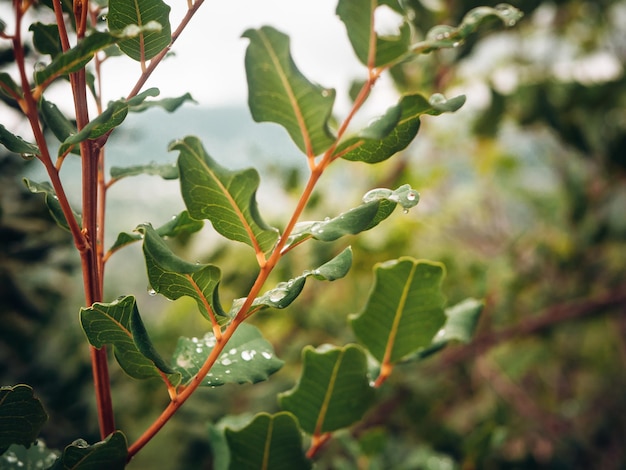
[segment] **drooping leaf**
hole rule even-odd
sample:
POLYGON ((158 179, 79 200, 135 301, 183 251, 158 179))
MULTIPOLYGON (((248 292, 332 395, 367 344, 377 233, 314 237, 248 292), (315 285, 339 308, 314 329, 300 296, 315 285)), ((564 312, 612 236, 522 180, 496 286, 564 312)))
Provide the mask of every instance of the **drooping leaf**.
POLYGON ((135 27, 139 29, 154 22, 161 27, 142 31, 134 37, 120 42, 118 47, 127 55, 136 61, 149 60, 155 56, 171 43, 171 30, 169 19, 170 7, 160 0, 109 0, 109 10, 107 16, 107 23, 110 31, 120 31, 135 27))
MULTIPOLYGON (((161 237, 149 224, 142 224, 136 230, 144 236, 143 249, 149 281, 153 290, 172 300, 185 296, 189 296, 195 300, 203 316, 211 321, 218 320, 214 314, 218 315, 223 311, 220 306, 216 306, 217 290, 221 277, 221 273, 218 267, 208 264, 189 263, 174 254, 161 237)), ((221 321, 227 321, 223 317, 221 321)))
POLYGON ((8 131, 1 123, 0 126, 0 143, 8 149, 11 152, 17 153, 26 156, 32 157, 39 154, 39 149, 37 145, 30 143, 8 131))
POLYGON ((322 221, 313 221, 299 222, 289 237, 285 246, 287 248, 308 238, 329 242, 348 235, 358 234, 363 231, 369 230, 391 215, 397 204, 401 205, 405 211, 413 207, 419 202, 419 193, 407 185, 403 185, 394 190, 381 188, 369 191, 363 198, 364 203, 334 218, 328 218, 322 221))
POLYGON ((384 161, 405 148, 413 141, 420 127, 420 116, 425 114, 438 115, 444 112, 451 112, 457 110, 464 103, 465 99, 463 95, 439 103, 436 99, 431 103, 419 94, 403 96, 398 105, 402 111, 394 128, 381 138, 373 138, 368 127, 355 136, 342 141, 336 150, 334 154, 349 161, 360 161, 371 164, 384 161))
MULTIPOLYGON (((335 257, 321 266, 313 270, 308 270, 299 276, 288 281, 279 283, 278 285, 253 301, 251 308, 255 309, 259 307, 266 308, 275 308, 280 309, 285 308, 291 304, 298 296, 301 292, 308 277, 313 277, 318 280, 333 281, 344 277, 348 272, 352 263, 352 249, 348 247, 335 257)), ((237 314, 241 305, 245 299, 236 299, 233 303, 231 310, 231 316, 237 314)))
POLYGON ((95 303, 90 307, 81 309, 80 314, 81 325, 91 345, 97 348, 107 345, 112 345, 116 359, 124 371, 133 378, 144 379, 161 376, 160 372, 169 375, 170 383, 175 384, 181 379, 158 353, 151 341, 139 314, 134 296, 123 296, 109 303, 95 303))
POLYGON ((127 443, 126 438, 121 431, 115 431, 104 440, 91 445, 82 439, 78 439, 65 448, 62 455, 50 470, 122 470, 126 467, 127 453, 127 443))
POLYGON ((247 169, 239 171, 232 171, 223 167, 210 157, 197 137, 190 136, 170 144, 170 150, 179 150, 178 165, 181 183, 181 190, 186 207, 193 218, 210 220, 215 230, 226 238, 248 244, 258 252, 267 253, 274 245, 278 237, 278 230, 265 225, 259 213, 256 200, 256 193, 260 180, 258 173, 255 169, 247 169))
POLYGON ((0 456, 0 468, 4 470, 19 470, 42 469, 48 469, 52 467, 60 455, 59 451, 48 449, 40 437, 36 442, 28 448, 20 445, 11 445, 5 453, 0 456))
POLYGON ((58 54, 62 52, 62 48, 59 33, 58 26, 55 24, 45 24, 38 22, 30 24, 29 30, 33 32, 33 44, 39 53, 47 54, 54 58, 58 54))
MULTIPOLYGON (((0 94, 13 98, 22 96, 22 90, 15 82, 9 74, 5 72, 0 72, 0 94)), ((0 131, 0 136, 2 135, 0 131)))
POLYGON ((472 338, 482 310, 485 304, 478 300, 470 298, 463 301, 445 310, 446 320, 443 326, 434 337, 431 345, 411 356, 406 360, 420 360, 429 356, 443 348, 452 341, 458 341, 464 343, 469 343, 472 338))
MULTIPOLYGON (((226 345, 222 353, 207 376, 202 381, 202 386, 217 386, 229 383, 255 383, 266 380, 272 374, 282 367, 283 361, 277 358, 271 344, 265 339, 257 328, 244 322, 237 329, 226 345)), ((181 373, 183 382, 186 383, 197 374, 216 344, 215 337, 211 331, 201 338, 180 338, 173 355, 174 369, 181 373)))
POLYGON ((356 56, 364 65, 368 65, 371 50, 372 40, 375 36, 375 56, 373 66, 378 67, 389 64, 407 53, 410 45, 410 27, 406 20, 401 24, 398 36, 380 36, 375 33, 374 14, 375 9, 382 5, 395 6, 396 12, 403 13, 396 2, 364 0, 340 0, 336 10, 337 14, 346 27, 347 33, 356 56))
POLYGON ((251 423, 238 431, 226 427, 225 434, 230 452, 230 461, 229 470, 285 470, 300 469, 305 470, 311 468, 311 462, 305 457, 302 446, 302 437, 297 422, 291 413, 282 412, 272 415, 262 413, 258 414, 251 423))
MULTIPOLYGON (((175 237, 184 234, 189 234, 197 232, 202 228, 204 224, 202 221, 196 220, 190 217, 187 211, 183 211, 179 215, 175 216, 169 221, 155 230, 158 235, 163 238, 170 237, 175 237)), ((141 240, 142 236, 138 233, 134 233, 120 232, 115 242, 110 249, 110 251, 115 251, 131 243, 141 240)))
POLYGON ((0 387, 0 454, 6 451, 11 445, 16 444, 28 447, 35 441, 43 425, 47 419, 47 416, 40 401, 34 397, 33 389, 27 385, 17 385, 13 386, 6 386, 0 387))
POLYGON ((477 30, 481 23, 491 17, 499 18, 507 27, 513 26, 522 18, 523 14, 520 10, 508 4, 502 3, 494 7, 480 6, 469 11, 464 17, 461 23, 458 27, 454 27, 447 25, 439 25, 432 28, 427 34, 425 40, 418 43, 412 46, 412 51, 416 53, 426 53, 444 48, 456 47, 461 44, 466 38, 477 30))
POLYGON ((357 338, 380 363, 395 364, 406 356, 430 345, 435 335, 445 322, 444 299, 440 289, 445 267, 439 263, 403 257, 399 259, 379 264, 374 267, 375 282, 362 312, 351 318, 351 325, 357 338))
POLYGON ((258 122, 274 122, 283 126, 301 151, 308 156, 318 155, 328 149, 335 139, 329 129, 328 124, 335 98, 335 91, 310 82, 297 68, 290 54, 289 37, 268 25, 258 29, 249 29, 242 35, 250 40, 246 53, 245 62, 249 94, 248 103, 253 119, 258 122))
POLYGON ((309 345, 303 349, 303 369, 297 385, 291 390, 279 395, 279 401, 282 408, 293 413, 297 417, 301 427, 307 433, 317 435, 346 427, 361 419, 374 397, 374 389, 369 385, 366 356, 360 347, 355 345, 347 345, 343 347, 321 347, 316 350, 309 345))
POLYGON ((39 108, 44 121, 48 127, 59 141, 63 142, 69 137, 77 132, 75 124, 70 121, 54 103, 48 101, 42 97, 39 103, 39 108))
MULTIPOLYGON (((46 182, 39 183, 31 181, 25 178, 23 180, 28 190, 32 193, 40 193, 44 194, 44 200, 53 218, 59 226, 67 230, 70 229, 55 192, 50 183, 46 182)), ((73 212, 74 217, 79 225, 81 224, 81 216, 75 212, 73 212)))

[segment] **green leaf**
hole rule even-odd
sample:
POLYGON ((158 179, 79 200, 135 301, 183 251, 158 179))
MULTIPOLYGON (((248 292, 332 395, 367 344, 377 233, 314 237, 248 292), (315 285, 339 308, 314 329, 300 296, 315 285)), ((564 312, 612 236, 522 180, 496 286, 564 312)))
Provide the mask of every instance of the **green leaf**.
POLYGON ((129 106, 125 99, 110 102, 106 109, 99 115, 88 123, 78 132, 67 137, 60 146, 58 152, 58 156, 62 155, 79 143, 87 139, 95 139, 105 134, 121 124, 125 119, 128 113, 129 106))
POLYGON ((159 293, 172 300, 188 295, 196 301, 201 312, 208 320, 212 321, 212 313, 219 314, 223 311, 217 302, 217 289, 221 276, 219 268, 213 265, 189 263, 174 254, 156 231, 148 224, 142 224, 136 230, 144 236, 143 249, 149 281, 155 292, 159 293))
POLYGON ((64 449, 62 456, 50 470, 122 470, 126 467, 127 453, 127 443, 126 438, 123 433, 119 431, 115 431, 104 440, 91 445, 82 439, 78 439, 64 449))
MULTIPOLYGON (((9 74, 5 72, 0 72, 0 93, 6 96, 13 98, 22 96, 22 92, 21 88, 17 85, 9 74)), ((0 136, 2 135, 0 131, 0 136)))
POLYGON ((262 413, 258 414, 250 424, 239 430, 225 429, 225 434, 231 454, 229 469, 236 470, 274 470, 311 469, 311 463, 303 454, 302 438, 297 422, 292 414, 283 412, 272 415, 262 413))
POLYGON ((69 137, 77 132, 76 126, 65 116, 55 104, 46 100, 42 97, 39 103, 39 108, 44 121, 55 136, 60 142, 64 142, 69 137))
MULTIPOLYGON (((265 339, 257 328, 244 322, 237 329, 226 345, 223 352, 208 374, 202 381, 202 386, 217 386, 229 383, 255 383, 266 380, 283 366, 283 361, 277 358, 271 344, 265 339)), ((217 342, 212 332, 201 338, 180 338, 173 356, 174 369, 181 373, 184 384, 189 381, 197 374, 217 342)))
POLYGON ((460 96, 447 100, 442 101, 437 94, 435 100, 428 101, 419 94, 403 96, 397 106, 401 109, 401 113, 394 128, 381 138, 374 138, 368 127, 357 135, 342 141, 335 151, 335 155, 350 161, 360 161, 371 164, 384 161, 405 148, 415 139, 420 126, 420 116, 425 114, 438 115, 444 112, 454 112, 465 102, 465 96, 460 96))
POLYGON ((379 67, 391 63, 404 55, 408 52, 410 43, 410 28, 408 22, 404 21, 397 36, 378 36, 374 29, 374 10, 382 5, 395 6, 396 11, 403 14, 402 10, 398 6, 397 2, 364 0, 340 0, 336 9, 336 13, 345 25, 349 39, 357 57, 363 65, 368 65, 372 40, 375 35, 375 55, 374 66, 379 67))
POLYGON ((81 325, 91 345, 97 348, 101 348, 105 345, 113 345, 115 356, 122 369, 130 376, 137 379, 144 379, 161 376, 161 372, 169 375, 170 383, 177 384, 180 378, 158 353, 149 338, 139 313, 134 296, 125 296, 108 303, 95 303, 90 307, 81 309, 80 314, 81 325))
POLYGON ((11 133, 0 123, 0 143, 6 147, 11 152, 17 153, 27 157, 34 157, 40 153, 37 145, 28 142, 22 139, 22 138, 11 133))
MULTIPOLYGON (((183 211, 177 216, 175 216, 169 221, 155 230, 158 235, 163 238, 170 237, 174 237, 185 234, 189 234, 197 232, 203 227, 204 223, 190 217, 187 211, 183 211)), ((131 243, 141 240, 142 236, 138 233, 133 233, 121 232, 118 236, 110 251, 115 251, 131 243)))
MULTIPOLYGON (((301 275, 288 281, 279 283, 276 287, 268 291, 253 301, 251 308, 254 309, 259 306, 280 309, 285 308, 293 302, 301 292, 305 284, 306 279, 311 276, 318 280, 332 281, 344 277, 348 272, 352 263, 352 250, 348 247, 334 258, 318 268, 313 270, 307 270, 301 275)), ((231 310, 232 315, 237 314, 241 305, 245 299, 236 299, 231 310)))
POLYGON ((440 289, 445 267, 439 263, 403 257, 399 259, 375 265, 375 282, 362 312, 351 318, 351 325, 356 336, 359 340, 379 362, 394 364, 415 351, 430 345, 435 335, 444 324, 445 318, 443 307, 444 299, 440 289))
POLYGON ((31 23, 29 30, 33 32, 33 44, 39 53, 51 55, 53 58, 57 55, 62 52, 62 48, 59 33, 58 26, 55 24, 44 24, 39 22, 31 23))
POLYGON ((316 350, 309 346, 303 349, 303 370, 297 385, 291 390, 279 395, 279 401, 282 408, 293 413, 297 417, 302 429, 310 434, 320 434, 346 427, 361 419, 374 397, 374 389, 369 385, 366 356, 360 347, 353 345, 347 345, 343 347, 321 347, 316 350))
POLYGON ((109 29, 113 31, 120 31, 135 28, 144 29, 134 37, 120 42, 119 47, 124 53, 133 59, 138 61, 151 59, 171 43, 171 32, 169 19, 170 7, 160 0, 110 0, 107 21, 109 29), (155 23, 160 26, 151 28, 146 30, 146 26, 155 23))
POLYGON ((472 338, 481 313, 484 306, 484 302, 471 298, 463 301, 445 310, 446 322, 434 337, 431 345, 411 356, 406 360, 420 360, 425 358, 440 350, 451 342, 455 341, 459 341, 463 343, 469 343, 472 338))
POLYGON ((14 386, 6 386, 0 387, 0 454, 4 452, 13 444, 21 445, 28 447, 35 441, 43 425, 47 419, 47 416, 40 401, 34 397, 33 390, 29 385, 16 385, 14 386))
POLYGON ((13 445, 9 447, 4 454, 0 455, 0 468, 4 470, 18 470, 41 469, 48 469, 52 467, 60 455, 60 452, 54 450, 48 449, 40 438, 28 448, 20 445, 13 445))
POLYGON ((258 122, 274 122, 283 126, 301 151, 308 156, 320 155, 336 141, 329 129, 328 124, 335 98, 335 90, 327 89, 312 83, 298 70, 290 54, 290 42, 288 36, 269 26, 265 26, 259 29, 248 29, 243 36, 251 40, 246 52, 245 61, 249 94, 248 103, 253 119, 258 122))
POLYGON ((344 236, 357 234, 363 231, 369 230, 391 215, 397 204, 401 205, 405 211, 413 207, 419 202, 419 193, 407 185, 403 185, 395 190, 380 188, 372 190, 365 194, 363 198, 364 203, 334 218, 328 218, 323 221, 309 221, 299 222, 295 227, 292 233, 288 238, 285 248, 290 247, 308 238, 329 242, 336 240, 344 236))
POLYGON ((439 25, 432 28, 427 34, 425 40, 418 43, 412 46, 412 51, 416 53, 426 53, 444 48, 456 47, 461 44, 466 38, 477 30, 481 23, 491 17, 499 18, 507 27, 513 26, 522 18, 523 13, 516 8, 508 4, 502 3, 493 8, 483 6, 472 9, 465 15, 460 25, 456 28, 448 25, 439 25))
POLYGON ((41 70, 35 71, 35 83, 40 84, 47 83, 60 76, 74 72, 84 67, 93 57, 96 52, 116 42, 118 38, 110 33, 100 32, 94 32, 86 37, 76 46, 63 53, 57 55, 49 65, 41 70))
POLYGON ((177 165, 167 164, 157 164, 153 162, 152 163, 127 167, 112 167, 110 171, 111 177, 115 179, 120 179, 125 177, 141 175, 148 175, 159 176, 166 180, 178 179, 179 174, 177 165))
MULTIPOLYGON (((40 193, 44 194, 44 200, 53 218, 59 226, 67 230, 70 229, 55 192, 50 183, 46 182, 39 183, 31 181, 25 178, 23 180, 28 190, 32 193, 40 193)), ((72 212, 79 226, 81 223, 81 216, 75 212, 72 212)))
POLYGON ((223 167, 210 157, 197 137, 190 136, 170 144, 170 150, 180 150, 178 164, 183 198, 190 215, 196 219, 209 219, 218 233, 229 239, 246 243, 257 251, 265 253, 272 249, 278 237, 278 230, 267 226, 262 220, 259 214, 256 199, 256 192, 260 182, 258 172, 252 168, 239 171, 231 171, 223 167))
MULTIPOLYGON (((174 112, 187 101, 194 103, 197 103, 189 93, 186 93, 178 97, 168 98, 157 100, 137 102, 134 98, 129 100, 130 110, 132 112, 142 112, 150 108, 159 107, 168 112, 174 112)), ((157 94, 158 96, 158 89, 157 94)))

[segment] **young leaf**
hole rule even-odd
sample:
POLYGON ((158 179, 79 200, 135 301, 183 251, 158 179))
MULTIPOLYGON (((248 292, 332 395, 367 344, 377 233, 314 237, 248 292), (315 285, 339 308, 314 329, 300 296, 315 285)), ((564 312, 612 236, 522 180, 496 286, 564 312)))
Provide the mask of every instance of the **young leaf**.
POLYGON ((35 441, 43 425, 47 419, 47 416, 40 401, 34 397, 33 390, 29 385, 16 385, 14 386, 6 386, 0 387, 0 454, 4 453, 12 444, 16 444, 28 447, 35 441))
POLYGON ((392 7, 399 13, 404 15, 404 11, 400 7, 397 1, 373 0, 340 0, 336 9, 336 13, 345 25, 352 46, 358 58, 364 65, 368 65, 372 42, 372 38, 375 37, 375 55, 374 66, 378 67, 389 64, 407 53, 410 45, 410 28, 408 22, 404 21, 400 28, 399 36, 378 36, 374 29, 374 10, 383 4, 392 7))
POLYGON ((268 25, 258 29, 248 29, 243 36, 251 40, 245 55, 245 63, 249 93, 248 104, 254 120, 258 122, 270 121, 282 125, 302 152, 309 156, 318 155, 328 149, 335 139, 329 129, 328 124, 335 98, 335 91, 312 83, 297 69, 290 54, 289 37, 268 25))
MULTIPOLYGON (((48 182, 37 183, 24 178, 23 180, 28 190, 32 193, 40 193, 44 194, 44 201, 57 225, 69 231, 69 227, 61 208, 60 204, 53 188, 48 182)), ((81 218, 79 214, 73 212, 74 217, 80 226, 81 218)))
POLYGON ((293 413, 297 417, 302 429, 308 433, 318 435, 348 426, 361 419, 374 397, 374 389, 369 385, 366 356, 360 347, 353 345, 347 345, 341 348, 335 347, 313 349, 310 345, 303 349, 303 368, 301 376, 295 388, 280 395, 279 400, 282 408, 293 413))
POLYGON ((78 439, 65 448, 62 455, 50 470, 63 470, 67 469, 78 470, 122 470, 126 467, 127 453, 127 443, 126 438, 123 433, 119 431, 115 431, 104 440, 91 445, 82 439, 78 439))
POLYGON ((110 303, 95 303, 90 307, 81 309, 80 314, 81 325, 91 345, 97 348, 107 345, 113 346, 116 359, 124 371, 133 378, 144 379, 161 376, 161 372, 169 375, 170 383, 175 384, 179 382, 180 378, 158 353, 149 338, 141 318, 133 296, 125 296, 117 299, 110 303))
POLYGON ((403 96, 398 105, 401 109, 401 113, 394 128, 384 136, 380 138, 373 138, 368 127, 355 136, 342 141, 336 150, 335 155, 350 161, 360 161, 371 164, 384 161, 405 148, 413 141, 420 127, 420 116, 425 114, 438 115, 444 112, 452 112, 459 108, 464 102, 466 98, 462 95, 443 102, 438 98, 430 102, 420 95, 416 94, 403 96))
POLYGON ((403 257, 399 259, 376 265, 374 269, 375 275, 375 282, 362 312, 351 318, 351 325, 356 336, 359 340, 380 363, 395 364, 406 356, 431 344, 434 336, 445 322, 444 307, 444 298, 440 290, 442 280, 444 276, 444 266, 438 263, 403 257))
POLYGON ((412 46, 412 51, 416 53, 426 53, 444 48, 456 47, 461 44, 470 35, 475 32, 483 21, 490 17, 494 17, 498 18, 508 27, 514 26, 522 17, 523 13, 516 8, 508 4, 502 3, 493 8, 482 6, 470 10, 464 17, 460 25, 456 28, 448 25, 439 25, 432 28, 427 34, 425 40, 418 43, 412 46))
POLYGON ((255 169, 247 169, 239 171, 231 171, 221 166, 209 156, 198 138, 190 136, 170 144, 170 150, 180 150, 178 164, 181 183, 181 190, 186 207, 193 218, 210 220, 216 231, 228 239, 243 242, 254 248, 257 253, 265 253, 272 249, 278 237, 278 231, 266 225, 260 217, 256 201, 256 193, 260 180, 258 173, 255 169))
MULTIPOLYGON (((271 345, 256 327, 243 322, 237 329, 225 347, 223 352, 206 377, 202 381, 202 386, 217 386, 229 383, 256 383, 265 380, 282 367, 283 361, 277 358, 271 345)), ((198 372, 217 342, 213 333, 208 333, 202 338, 180 338, 173 355, 174 369, 181 373, 183 383, 188 383, 198 372)))
POLYGON ((215 305, 214 301, 221 276, 219 268, 213 265, 190 263, 176 256, 159 235, 149 224, 142 224, 136 230, 144 236, 143 249, 149 281, 154 291, 163 295, 171 300, 175 300, 183 296, 188 296, 195 299, 203 316, 212 322, 217 320, 214 314, 223 312, 221 307, 215 305))
MULTIPOLYGON (((311 276, 318 280, 334 281, 343 277, 347 274, 351 266, 352 260, 352 250, 348 247, 334 258, 318 268, 310 271, 308 270, 301 275, 286 282, 282 282, 253 301, 251 308, 254 309, 260 306, 264 308, 275 308, 280 309, 285 308, 293 302, 301 292, 304 286, 306 279, 311 276)), ((241 304, 245 299, 237 299, 233 304, 231 310, 231 314, 237 314, 241 304)))
POLYGON ((39 154, 39 147, 22 139, 22 138, 11 133, 0 123, 0 144, 4 145, 8 151, 20 154, 24 156, 34 157, 34 156, 39 154))
POLYGON ((274 470, 311 469, 311 463, 305 456, 302 449, 302 438, 297 422, 291 413, 281 412, 273 415, 262 413, 258 414, 251 423, 239 430, 225 428, 225 434, 230 452, 230 464, 229 469, 236 470, 274 470))
MULTIPOLYGON (((204 223, 190 217, 187 211, 183 211, 177 216, 175 216, 169 221, 155 230, 158 235, 163 238, 168 237, 175 237, 184 234, 190 234, 198 231, 203 227, 204 223)), ((142 239, 142 236, 138 233, 133 233, 121 232, 118 236, 110 251, 116 251, 124 246, 142 239)))
POLYGON ((145 29, 134 37, 120 42, 118 47, 127 55, 137 61, 149 60, 155 56, 171 43, 171 32, 169 19, 170 7, 160 0, 109 0, 109 10, 107 16, 107 23, 110 31, 121 31, 133 27, 145 29), (161 27, 145 30, 146 25, 157 23, 161 27))
POLYGON ((334 218, 328 218, 323 221, 310 221, 297 223, 285 246, 287 248, 309 237, 317 240, 329 242, 347 235, 357 234, 363 231, 369 230, 391 215, 398 203, 406 210, 413 208, 419 201, 419 193, 407 185, 403 185, 395 190, 380 188, 372 190, 364 195, 362 204, 334 218))

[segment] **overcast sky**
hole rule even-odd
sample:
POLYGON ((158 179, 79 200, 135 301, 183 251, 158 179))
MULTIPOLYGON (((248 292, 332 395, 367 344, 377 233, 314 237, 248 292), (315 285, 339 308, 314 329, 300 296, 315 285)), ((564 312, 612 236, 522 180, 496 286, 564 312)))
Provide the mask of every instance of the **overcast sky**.
MULTIPOLYGON (((241 0, 234 2, 221 2, 207 0, 173 48, 175 55, 162 63, 146 85, 159 87, 162 96, 177 96, 189 91, 201 105, 245 105, 247 97, 244 56, 248 40, 241 38, 241 34, 247 29, 270 25, 291 36, 292 54, 297 65, 307 78, 324 86, 336 88, 340 94, 338 100, 345 99, 345 90, 349 80, 363 74, 364 69, 355 58, 347 38, 344 26, 335 15, 336 0, 241 0)), ((117 98, 129 91, 139 73, 139 65, 126 58, 114 58, 105 70, 105 94, 107 99, 117 98), (113 73, 120 74, 115 84, 110 83, 113 73), (123 64, 121 74, 118 68, 123 64)), ((187 7, 185 0, 166 2, 172 5, 171 22, 174 30, 187 7)))

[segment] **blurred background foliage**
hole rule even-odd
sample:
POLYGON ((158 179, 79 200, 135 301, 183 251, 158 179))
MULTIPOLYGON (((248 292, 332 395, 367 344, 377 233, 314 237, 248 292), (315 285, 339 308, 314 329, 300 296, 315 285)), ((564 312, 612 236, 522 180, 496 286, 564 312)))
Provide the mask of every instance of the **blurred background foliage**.
MULTIPOLYGON (((208 436, 226 414, 277 411, 276 393, 290 388, 298 372, 302 346, 355 341, 347 325, 347 315, 359 311, 372 282, 371 264, 404 255, 443 261, 448 269, 444 289, 451 305, 467 297, 485 298, 486 305, 473 344, 454 346, 422 363, 402 365, 379 392, 378 405, 359 425, 338 435, 319 456, 319 469, 625 469, 626 465, 626 181, 626 2, 622 0, 510 1, 526 13, 517 27, 504 31, 497 22, 457 48, 420 57, 394 68, 392 75, 399 92, 468 94, 468 104, 456 114, 424 119, 417 141, 400 155, 373 167, 338 162, 326 181, 334 191, 320 191, 308 215, 323 218, 358 204, 358 196, 372 187, 410 184, 421 191, 421 204, 407 215, 400 212, 374 231, 350 240, 356 259, 349 277, 333 284, 308 283, 300 299, 287 310, 260 314, 255 318, 287 365, 267 383, 202 390, 135 460, 131 468, 212 468, 208 436)), ((79 437, 97 441, 86 346, 75 319, 80 301, 78 266, 68 237, 50 221, 40 199, 22 190, 18 180, 28 162, 3 155, 0 159, 0 322, 0 376, 2 384, 31 383, 51 415, 44 437, 49 446, 60 447, 79 437)), ((114 365, 112 369, 118 425, 134 439, 168 400, 158 382, 131 383, 114 365)), ((143 293, 139 304, 156 341, 165 350, 172 349, 178 335, 196 335, 208 328, 189 301, 166 302, 143 293)), ((253 280, 254 260, 241 248, 213 240, 210 250, 192 240, 177 241, 180 254, 220 265, 224 275, 221 298, 239 297, 253 280)), ((468 9, 497 2, 450 0, 407 0, 416 13, 412 20, 419 35, 437 23, 458 24, 468 9)), ((274 275, 277 282, 325 261, 344 247, 317 243, 287 257, 274 275)), ((303 177, 296 168, 270 168, 283 183, 287 205, 303 177)), ((114 274, 110 296, 138 292, 121 291, 128 274, 114 274)))

